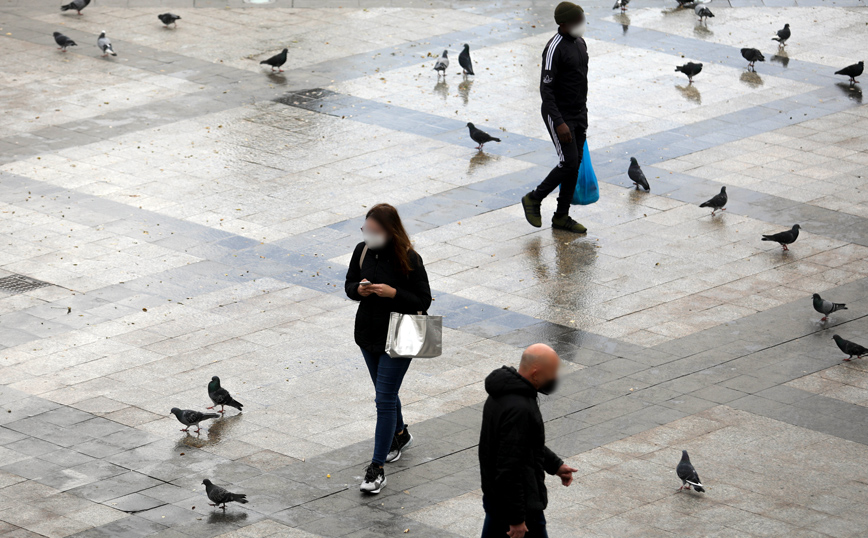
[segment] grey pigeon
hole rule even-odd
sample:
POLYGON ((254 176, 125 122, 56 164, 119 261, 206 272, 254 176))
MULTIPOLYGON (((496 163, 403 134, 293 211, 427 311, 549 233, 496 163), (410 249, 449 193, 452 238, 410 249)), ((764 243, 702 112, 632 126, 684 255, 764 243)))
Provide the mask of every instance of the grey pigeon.
POLYGON ((691 485, 698 493, 704 493, 705 490, 695 469, 691 463, 688 454, 686 450, 682 450, 682 457, 676 469, 677 476, 682 480, 682 486, 679 490, 686 489, 691 489, 691 485))
POLYGON ((176 28, 177 24, 176 21, 181 19, 181 17, 177 15, 170 13, 165 13, 160 15, 159 13, 158 18, 164 25, 168 27, 168 25, 173 24, 176 28))
POLYGON ((861 61, 856 64, 853 64, 835 72, 836 75, 844 75, 850 77, 850 83, 854 84, 859 82, 854 78, 860 76, 863 72, 865 62, 861 61))
POLYGON ((789 251, 787 245, 794 243, 798 237, 800 228, 800 224, 795 224, 790 230, 773 234, 762 236, 762 241, 772 241, 777 242, 782 246, 784 251, 789 251))
POLYGON ((117 53, 113 49, 111 42, 106 36, 105 31, 102 31, 99 37, 97 42, 98 46, 102 51, 104 57, 110 54, 113 56, 117 56, 117 53))
POLYGON ((700 204, 699 208, 712 207, 712 216, 714 216, 717 210, 725 210, 725 207, 728 201, 728 197, 726 192, 726 188, 724 185, 721 189, 720 193, 716 195, 704 203, 700 204))
POLYGON ((627 5, 629 4, 630 0, 616 0, 616 1, 612 9, 614 9, 613 10, 621 8, 620 9, 622 13, 626 11, 627 9, 627 5))
POLYGON ((78 13, 78 15, 81 15, 81 10, 88 6, 91 0, 74 0, 69 3, 61 6, 61 11, 76 10, 78 13))
POLYGON ((59 32, 54 32, 53 35, 56 42, 59 47, 59 50, 66 52, 67 47, 72 46, 77 46, 77 44, 71 39, 64 35, 59 32))
POLYGON ((475 75, 473 70, 471 56, 470 58, 469 44, 464 44, 462 52, 459 55, 459 65, 462 67, 464 74, 473 76, 475 75))
POLYGON ((701 4, 697 4, 694 9, 696 15, 699 17, 700 23, 705 19, 707 23, 707 18, 712 18, 715 16, 710 9, 701 4))
POLYGON ((754 48, 742 48, 741 53, 744 59, 746 59, 749 63, 749 68, 753 70, 756 61, 764 62, 765 58, 759 50, 754 48))
POLYGON ((288 48, 284 48, 282 52, 278 54, 260 62, 260 65, 264 64, 271 65, 272 73, 276 67, 280 73, 284 71, 280 67, 286 63, 287 59, 288 48))
POLYGON ((677 66, 675 69, 676 72, 681 72, 688 76, 689 83, 692 83, 692 78, 701 72, 703 65, 704 64, 700 63, 689 62, 681 66, 677 66))
POLYGON ((786 41, 790 38, 791 34, 790 26, 789 23, 785 24, 783 29, 776 31, 776 37, 770 39, 780 42, 779 43, 782 47, 786 45, 786 41))
POLYGON ((635 157, 631 157, 631 163, 628 169, 628 177, 635 183, 637 190, 641 185, 646 191, 650 191, 650 186, 635 157))
POLYGON ((232 493, 222 487, 214 485, 208 478, 202 481, 206 488, 206 493, 208 497, 215 504, 210 504, 210 506, 220 507, 224 512, 226 508, 226 503, 231 502, 238 502, 242 504, 249 503, 246 499, 246 494, 242 494, 232 493))
POLYGON ((216 413, 203 413, 193 410, 182 410, 178 408, 172 408, 170 412, 176 416, 177 420, 188 427, 180 431, 188 432, 190 426, 196 426, 196 432, 200 432, 199 423, 202 421, 209 419, 215 419, 220 417, 220 415, 216 413))
POLYGON ((483 145, 488 142, 494 141, 498 143, 502 141, 498 138, 493 137, 487 133, 475 127, 473 123, 468 122, 466 125, 469 129, 470 138, 479 144, 475 149, 481 150, 483 149, 483 145))
POLYGON ((208 385, 208 396, 215 405, 206 409, 214 409, 217 405, 221 406, 220 414, 224 413, 224 406, 230 406, 242 411, 243 405, 232 398, 229 392, 225 389, 221 387, 219 376, 213 376, 211 381, 208 385))
POLYGON ((868 353, 868 349, 856 343, 844 339, 837 334, 832 336, 833 338, 839 348, 843 353, 848 354, 848 358, 844 359, 844 361, 850 361, 854 355, 859 358, 868 353))
POLYGON ((829 314, 830 314, 839 310, 847 310, 846 305, 842 303, 835 303, 822 299, 820 295, 814 292, 813 297, 813 306, 816 311, 825 315, 820 321, 827 321, 829 314))
POLYGON ((433 68, 437 73, 439 78, 441 72, 445 78, 446 73, 446 69, 449 67, 448 51, 444 50, 441 57, 436 60, 433 68))

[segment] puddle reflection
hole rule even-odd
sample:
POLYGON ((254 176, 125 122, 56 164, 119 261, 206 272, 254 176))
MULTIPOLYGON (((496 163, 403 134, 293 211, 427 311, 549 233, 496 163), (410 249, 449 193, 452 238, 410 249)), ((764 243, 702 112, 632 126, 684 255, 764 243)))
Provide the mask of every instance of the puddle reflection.
POLYGON ((785 68, 787 67, 790 59, 783 49, 779 49, 779 53, 772 56, 770 59, 771 62, 775 62, 781 64, 785 68))
POLYGON ((754 71, 743 71, 740 76, 740 81, 746 84, 752 88, 757 88, 762 87, 764 83, 761 77, 754 71))
POLYGON ((232 523, 244 522, 248 517, 247 512, 236 512, 230 511, 227 504, 227 509, 225 512, 221 509, 215 507, 215 511, 210 513, 208 517, 207 523, 211 524, 232 523))
POLYGON ((221 443, 223 439, 241 419, 242 414, 237 414, 227 417, 223 417, 212 422, 207 429, 204 427, 198 436, 194 434, 185 436, 177 441, 176 448, 191 447, 196 448, 200 448, 221 443))
POLYGON ((697 104, 701 104, 701 96, 700 92, 696 86, 691 84, 685 86, 681 86, 677 85, 675 87, 681 94, 685 98, 689 101, 693 102, 697 104))
POLYGON ((625 35, 627 34, 631 21, 628 15, 624 13, 619 13, 621 14, 617 14, 613 17, 616 22, 622 25, 622 34, 625 35))
POLYGON ((458 93, 462 100, 464 105, 467 105, 469 101, 469 95, 474 81, 471 79, 467 79, 465 75, 465 79, 458 85, 458 93))
POLYGON ((443 80, 439 80, 435 85, 433 89, 435 94, 441 96, 444 101, 448 100, 448 95, 449 91, 448 84, 443 80))
POLYGON ((702 39, 707 39, 713 36, 714 32, 709 29, 706 24, 700 22, 695 24, 694 29, 694 34, 698 37, 702 39))
POLYGON ((498 156, 485 153, 484 151, 478 151, 469 161, 467 174, 468 176, 472 175, 482 167, 491 162, 498 160, 498 156))
POLYGON ((852 85, 847 82, 837 82, 836 85, 849 99, 854 101, 860 104, 862 103, 862 90, 856 85, 852 85))

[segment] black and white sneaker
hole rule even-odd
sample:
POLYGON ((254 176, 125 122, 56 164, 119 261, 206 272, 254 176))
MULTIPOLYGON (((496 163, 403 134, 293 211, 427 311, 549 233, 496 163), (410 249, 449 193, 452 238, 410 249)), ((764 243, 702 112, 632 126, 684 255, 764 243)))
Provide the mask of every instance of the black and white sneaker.
POLYGON ((371 494, 376 494, 380 492, 382 488, 386 486, 386 479, 383 468, 372 463, 366 468, 365 477, 360 487, 360 491, 371 494))
POLYGON ((409 447, 412 443, 413 437, 409 432, 407 427, 405 427, 403 433, 394 435, 390 451, 385 460, 388 464, 397 461, 401 458, 403 450, 409 447))

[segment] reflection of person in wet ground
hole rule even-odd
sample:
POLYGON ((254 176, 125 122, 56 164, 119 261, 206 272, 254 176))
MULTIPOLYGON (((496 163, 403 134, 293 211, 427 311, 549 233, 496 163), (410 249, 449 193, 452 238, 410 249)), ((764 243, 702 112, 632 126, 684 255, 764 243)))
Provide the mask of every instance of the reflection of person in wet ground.
POLYGON ((585 27, 585 16, 581 7, 570 2, 562 2, 555 8, 554 19, 559 26, 557 33, 547 44, 543 52, 540 85, 542 101, 541 112, 559 158, 559 163, 538 186, 521 199, 527 221, 534 227, 542 227, 541 204, 543 199, 560 186, 556 210, 552 220, 552 228, 585 234, 587 229, 569 216, 569 209, 576 186, 588 124, 587 109, 588 78, 588 56, 586 44, 582 37, 585 27))

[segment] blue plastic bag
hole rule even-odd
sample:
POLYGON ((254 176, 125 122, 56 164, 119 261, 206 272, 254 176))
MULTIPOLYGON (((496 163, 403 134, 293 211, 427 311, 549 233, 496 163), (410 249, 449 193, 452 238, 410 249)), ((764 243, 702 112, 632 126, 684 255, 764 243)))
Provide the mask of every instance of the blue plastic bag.
POLYGON ((578 179, 572 202, 573 205, 587 205, 592 204, 599 200, 599 186, 591 161, 587 141, 585 141, 583 151, 583 156, 578 173, 578 179))

